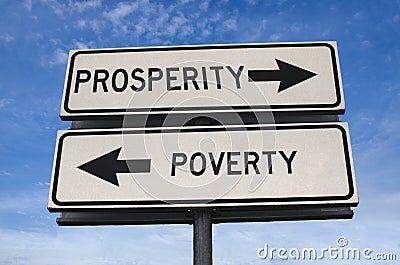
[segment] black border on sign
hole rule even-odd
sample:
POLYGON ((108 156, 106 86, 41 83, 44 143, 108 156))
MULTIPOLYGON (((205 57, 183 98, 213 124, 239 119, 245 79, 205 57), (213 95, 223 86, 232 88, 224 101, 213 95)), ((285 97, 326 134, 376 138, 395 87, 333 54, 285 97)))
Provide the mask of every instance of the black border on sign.
MULTIPOLYGON (((85 54, 94 54, 99 53, 103 54, 124 53, 158 51, 175 51, 180 50, 184 51, 189 50, 219 50, 245 48, 274 48, 305 47, 326 47, 330 49, 332 62, 335 86, 336 102, 325 104, 318 104, 270 105, 268 109, 275 111, 290 109, 301 109, 305 110, 318 108, 340 114, 344 111, 342 110, 333 111, 328 109, 339 106, 341 103, 341 93, 338 72, 338 68, 336 55, 334 47, 328 43, 284 43, 280 44, 252 44, 217 46, 218 45, 195 46, 159 47, 137 48, 133 48, 109 50, 89 50, 79 51, 73 54, 70 61, 64 103, 63 107, 64 111, 70 114, 87 114, 86 116, 90 117, 90 114, 105 115, 118 115, 112 113, 120 113, 124 112, 129 113, 146 112, 154 114, 158 112, 172 111, 179 113, 179 111, 191 111, 208 110, 211 112, 215 110, 235 110, 237 111, 255 109, 253 110, 261 110, 266 109, 265 105, 243 106, 229 106, 187 107, 163 108, 131 108, 109 109, 70 109, 68 105, 71 91, 71 86, 75 60, 78 55, 85 54)), ((63 119, 65 119, 69 116, 63 115, 63 119)))
MULTIPOLYGON (((141 130, 133 130, 135 131, 124 130, 124 133, 133 134, 137 134, 144 133, 148 134, 155 133, 179 133, 202 132, 211 132, 228 130, 229 131, 271 130, 275 129, 279 130, 318 129, 337 129, 341 132, 344 150, 349 191, 347 195, 311 197, 298 197, 276 198, 263 198, 241 199, 216 199, 208 204, 216 204, 233 203, 245 205, 250 205, 254 203, 287 202, 316 202, 314 203, 338 200, 349 200, 354 194, 354 185, 349 150, 349 145, 346 130, 339 124, 308 124, 306 125, 289 125, 273 127, 269 126, 229 128, 219 127, 218 128, 212 127, 204 129, 192 128, 171 129, 141 130)), ((107 131, 102 130, 94 131, 75 131, 71 130, 63 134, 59 139, 55 164, 53 185, 51 197, 54 204, 58 206, 89 206, 110 206, 114 205, 125 206, 129 205, 133 206, 144 205, 155 207, 170 204, 161 200, 143 201, 59 201, 57 198, 57 192, 62 148, 63 150, 63 142, 66 137, 88 135, 92 136, 101 135, 121 134, 122 131, 107 131)), ((207 203, 198 206, 207 206, 207 203)))

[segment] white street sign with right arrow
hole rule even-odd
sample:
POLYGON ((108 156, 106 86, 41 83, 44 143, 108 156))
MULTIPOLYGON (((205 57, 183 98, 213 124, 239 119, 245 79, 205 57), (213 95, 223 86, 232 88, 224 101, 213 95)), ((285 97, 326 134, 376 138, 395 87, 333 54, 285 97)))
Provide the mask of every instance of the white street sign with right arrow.
POLYGON ((317 42, 313 43, 289 43, 163 47, 87 50, 70 51, 60 116, 65 120, 132 114, 207 113, 238 111, 260 111, 291 112, 296 111, 338 114, 343 113, 345 108, 336 42, 317 42))

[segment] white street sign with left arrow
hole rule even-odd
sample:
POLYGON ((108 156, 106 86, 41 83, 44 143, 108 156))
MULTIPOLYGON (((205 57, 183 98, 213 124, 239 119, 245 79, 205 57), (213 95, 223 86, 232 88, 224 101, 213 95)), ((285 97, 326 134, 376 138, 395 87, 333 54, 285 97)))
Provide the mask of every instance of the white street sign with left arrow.
POLYGON ((192 127, 156 129, 75 130, 60 131, 58 135, 48 208, 52 211, 61 211, 75 209, 93 209, 222 206, 315 205, 332 205, 336 204, 354 206, 358 201, 347 123, 324 123, 317 124, 260 125, 243 127, 239 126, 192 127))

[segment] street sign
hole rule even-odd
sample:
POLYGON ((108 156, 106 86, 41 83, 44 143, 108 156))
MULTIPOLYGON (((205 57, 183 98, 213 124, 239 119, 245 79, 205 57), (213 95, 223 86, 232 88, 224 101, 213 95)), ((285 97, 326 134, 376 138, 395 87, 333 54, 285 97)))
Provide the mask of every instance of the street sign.
POLYGON ((297 111, 336 114, 344 113, 345 108, 336 42, 317 42, 313 43, 290 43, 190 46, 83 50, 70 51, 60 115, 63 120, 88 119, 105 116, 120 116, 134 114, 206 113, 259 111, 276 112, 290 112, 297 111))
POLYGON ((50 211, 60 211, 98 209, 104 210, 185 207, 233 207, 242 206, 339 205, 356 206, 358 201, 347 123, 330 123, 272 125, 195 127, 138 129, 80 130, 59 131, 57 139, 48 207, 50 211))

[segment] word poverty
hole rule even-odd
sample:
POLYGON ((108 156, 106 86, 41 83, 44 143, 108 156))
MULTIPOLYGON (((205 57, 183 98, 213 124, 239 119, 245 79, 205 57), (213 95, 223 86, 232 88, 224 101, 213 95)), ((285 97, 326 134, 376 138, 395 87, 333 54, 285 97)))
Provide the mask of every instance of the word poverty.
POLYGON ((289 174, 293 174, 293 166, 292 166, 297 150, 295 150, 288 154, 283 151, 263 151, 259 153, 254 151, 244 152, 235 151, 229 152, 220 152, 219 155, 215 155, 211 152, 206 153, 200 152, 196 152, 190 155, 188 155, 182 152, 178 152, 172 153, 172 159, 171 176, 174 177, 177 175, 177 168, 188 166, 190 171, 193 176, 202 176, 211 165, 212 174, 219 175, 221 170, 222 165, 226 166, 227 175, 240 175, 244 174, 247 175, 251 174, 250 172, 257 174, 261 174, 260 169, 266 173, 270 174, 274 174, 273 161, 284 162, 286 172, 289 174))

